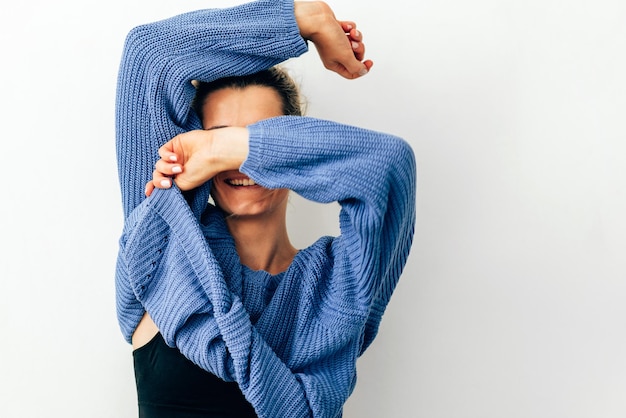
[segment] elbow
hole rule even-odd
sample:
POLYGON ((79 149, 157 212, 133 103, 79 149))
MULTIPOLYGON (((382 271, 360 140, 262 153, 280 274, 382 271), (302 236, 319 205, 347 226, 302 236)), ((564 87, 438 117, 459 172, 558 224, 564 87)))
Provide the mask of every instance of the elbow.
POLYGON ((150 33, 152 30, 151 28, 153 24, 149 23, 147 24, 143 24, 133 27, 128 33, 126 37, 126 42, 129 43, 129 42, 134 43, 141 39, 145 37, 146 33, 150 33))
POLYGON ((396 176, 403 179, 402 183, 407 184, 410 191, 412 189, 415 194, 417 171, 415 154, 412 147, 407 141, 399 137, 393 136, 390 140, 390 145, 391 149, 389 163, 392 170, 396 172, 396 176))
POLYGON ((124 52, 126 56, 141 56, 149 52, 150 48, 145 47, 150 44, 155 32, 154 29, 153 24, 144 24, 132 28, 126 35, 124 46, 124 52))
POLYGON ((143 29, 145 25, 140 25, 142 26, 137 26, 131 29, 127 34, 125 40, 125 45, 126 49, 130 49, 131 47, 140 43, 144 29, 143 29))

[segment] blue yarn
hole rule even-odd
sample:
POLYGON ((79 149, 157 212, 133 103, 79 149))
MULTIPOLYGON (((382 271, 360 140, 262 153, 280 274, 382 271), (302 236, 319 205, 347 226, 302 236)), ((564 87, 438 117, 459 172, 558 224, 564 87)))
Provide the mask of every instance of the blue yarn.
POLYGON ((242 266, 221 212, 207 203, 211 182, 184 196, 175 186, 167 190, 155 190, 150 198, 144 199, 143 186, 150 179, 159 147, 177 134, 202 127, 189 107, 194 94, 191 79, 207 81, 220 77, 252 73, 297 56, 308 50, 293 17, 292 0, 267 0, 224 9, 211 9, 189 13, 132 29, 127 38, 119 72, 116 121, 118 163, 125 219, 116 271, 117 320, 128 343, 144 312, 149 312, 169 346, 175 346, 194 363, 228 381, 236 381, 260 417, 341 417, 343 405, 356 384, 356 360, 374 340, 382 317, 409 255, 414 230, 416 169, 414 155, 407 142, 395 136, 315 118, 286 116, 261 121, 249 126, 250 152, 240 170, 267 188, 287 188, 315 202, 340 202, 340 236, 324 237, 298 253, 287 271, 275 276, 242 266))

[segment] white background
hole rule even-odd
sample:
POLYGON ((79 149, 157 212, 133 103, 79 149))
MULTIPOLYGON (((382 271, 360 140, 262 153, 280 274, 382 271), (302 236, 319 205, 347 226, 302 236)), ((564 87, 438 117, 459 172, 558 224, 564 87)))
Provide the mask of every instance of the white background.
MULTIPOLYGON (((448 418, 609 418, 626 416, 626 70, 626 3, 622 0, 484 0, 362 1, 329 0, 339 18, 358 21, 375 67, 366 78, 351 83, 323 70, 313 50, 291 64, 310 103, 308 114, 401 135, 413 145, 419 166, 418 220, 413 253, 371 349, 359 361, 359 383, 344 412, 347 418, 401 417, 448 418)), ((114 153, 114 100, 117 69, 125 34, 135 25, 193 9, 231 5, 234 1, 120 1, 4 1, 0 7, 2 164, 0 296, 0 417, 136 417, 131 348, 123 341, 115 319, 113 274, 122 217, 114 153)), ((295 244, 306 245, 320 234, 335 231, 335 205, 319 208, 294 197, 290 215, 295 244)))

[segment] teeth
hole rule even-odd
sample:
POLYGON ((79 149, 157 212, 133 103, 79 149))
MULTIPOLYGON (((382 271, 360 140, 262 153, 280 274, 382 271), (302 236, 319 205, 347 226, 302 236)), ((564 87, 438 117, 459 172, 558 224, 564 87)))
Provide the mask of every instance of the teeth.
POLYGON ((256 185, 255 181, 251 179, 247 178, 249 179, 232 179, 228 180, 229 185, 240 186, 251 186, 256 185))

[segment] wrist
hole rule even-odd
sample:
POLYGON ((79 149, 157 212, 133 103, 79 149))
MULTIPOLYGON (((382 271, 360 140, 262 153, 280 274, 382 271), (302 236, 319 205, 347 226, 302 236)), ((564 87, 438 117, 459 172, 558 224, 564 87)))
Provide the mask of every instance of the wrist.
POLYGON ((219 171, 238 170, 248 156, 249 147, 248 142, 248 129, 241 127, 227 127, 214 130, 214 137, 211 146, 211 150, 210 154, 211 158, 211 164, 215 167, 219 167, 219 171))
POLYGON ((294 13, 297 24, 300 31, 300 35, 305 39, 312 40, 318 32, 329 20, 334 21, 334 14, 328 5, 322 1, 296 1, 294 4, 294 13))

